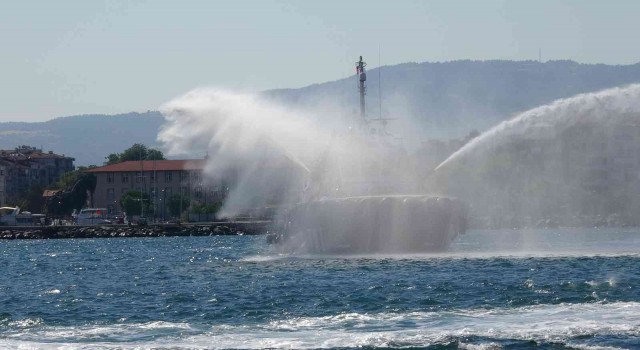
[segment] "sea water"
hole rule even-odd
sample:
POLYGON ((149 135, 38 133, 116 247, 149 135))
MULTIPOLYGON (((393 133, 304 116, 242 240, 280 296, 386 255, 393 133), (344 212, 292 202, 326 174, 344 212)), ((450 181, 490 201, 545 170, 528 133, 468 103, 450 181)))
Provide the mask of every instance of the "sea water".
POLYGON ((550 229, 530 230, 471 231, 455 240, 448 252, 428 255, 356 256, 280 255, 275 247, 266 244, 264 236, 134 238, 0 241, 0 349, 237 349, 282 348, 313 349, 380 348, 477 349, 615 349, 640 348, 640 229, 550 229))

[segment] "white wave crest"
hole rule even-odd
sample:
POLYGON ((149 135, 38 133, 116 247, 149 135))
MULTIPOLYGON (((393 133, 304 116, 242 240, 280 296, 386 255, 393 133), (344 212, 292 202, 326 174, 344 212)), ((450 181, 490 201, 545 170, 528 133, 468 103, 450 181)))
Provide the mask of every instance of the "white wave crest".
POLYGON ((141 324, 121 324, 109 326, 65 327, 46 327, 13 334, 5 334, 3 341, 5 346, 12 348, 45 349, 156 349, 160 348, 183 349, 220 349, 241 348, 245 349, 284 348, 306 349, 348 347, 422 347, 459 341, 458 345, 465 349, 500 349, 499 340, 516 340, 559 343, 586 349, 616 349, 605 344, 583 344, 579 341, 584 337, 599 336, 640 337, 640 303, 634 302, 604 303, 543 305, 508 308, 399 313, 382 313, 372 314, 350 313, 319 317, 303 317, 278 320, 256 325, 218 325, 208 328, 198 328, 182 323, 156 322, 141 324), (486 343, 467 340, 471 337, 489 339, 486 343))

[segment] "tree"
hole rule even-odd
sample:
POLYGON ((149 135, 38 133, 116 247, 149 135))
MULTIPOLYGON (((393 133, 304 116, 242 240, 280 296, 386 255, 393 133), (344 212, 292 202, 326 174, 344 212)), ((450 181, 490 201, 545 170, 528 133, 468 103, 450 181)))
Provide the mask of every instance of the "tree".
POLYGON ((38 213, 42 212, 45 205, 45 200, 43 194, 44 188, 40 184, 32 185, 26 194, 22 199, 18 201, 18 206, 24 211, 28 211, 38 213))
POLYGON ((192 212, 198 214, 217 214, 218 211, 222 208, 223 204, 221 201, 217 201, 211 204, 206 204, 196 203, 192 205, 192 212))
POLYGON ((156 149, 148 149, 146 160, 165 160, 164 153, 156 149))
POLYGON ((120 162, 120 154, 116 153, 112 153, 105 157, 106 160, 105 165, 115 164, 120 162))
POLYGON ((150 205, 150 199, 148 194, 137 191, 132 190, 125 193, 120 200, 120 204, 121 206, 128 216, 138 215, 142 215, 141 211, 143 207, 145 213, 149 213, 150 205))
POLYGON ((143 160, 162 160, 166 159, 161 151, 154 149, 149 148, 142 144, 135 144, 121 153, 112 153, 105 157, 106 160, 105 165, 109 165, 118 163, 126 161, 143 160))
POLYGON ((120 156, 120 162, 126 161, 139 160, 146 160, 148 153, 148 149, 145 145, 136 143, 129 148, 123 151, 120 156))
POLYGON ((87 167, 83 166, 76 167, 78 169, 63 174, 57 182, 50 187, 50 189, 64 190, 69 189, 74 185, 85 171, 85 170, 95 168, 95 165, 91 165, 87 167))
POLYGON ((181 209, 184 211, 188 208, 190 204, 190 200, 186 197, 179 194, 174 194, 168 198, 166 202, 167 208, 171 216, 178 217, 182 214, 181 209))
POLYGON ((73 172, 67 173, 56 185, 58 189, 63 189, 54 196, 50 197, 46 205, 48 214, 53 215, 70 215, 74 209, 78 210, 82 208, 87 201, 88 195, 93 195, 96 187, 97 179, 95 175, 90 173, 86 173, 79 169, 73 172))

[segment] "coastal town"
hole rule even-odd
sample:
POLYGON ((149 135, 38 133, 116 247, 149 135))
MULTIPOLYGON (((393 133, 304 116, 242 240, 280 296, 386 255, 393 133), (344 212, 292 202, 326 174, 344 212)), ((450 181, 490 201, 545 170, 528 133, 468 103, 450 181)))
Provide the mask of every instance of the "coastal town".
POLYGON ((138 154, 140 150, 148 158, 159 158, 150 160, 122 160, 124 154, 112 154, 103 166, 75 167, 73 157, 24 145, 11 150, 0 150, 0 226, 8 226, 0 231, 0 239, 95 238, 119 237, 197 236, 265 233, 267 221, 256 218, 236 218, 219 222, 215 215, 222 204, 227 190, 223 181, 211 186, 201 175, 207 159, 167 160, 160 151, 146 149, 143 145, 136 144, 129 149, 138 154), (180 225, 184 223, 195 223, 191 225, 180 225))
MULTIPOLYGON (((48 223, 82 224, 131 223, 125 219, 147 220, 155 222, 176 221, 214 221, 214 214, 224 199, 225 191, 224 182, 208 186, 201 173, 206 159, 178 160, 168 160, 159 152, 149 152, 148 158, 153 160, 107 160, 103 166, 75 167, 73 157, 29 146, 20 146, 10 150, 0 150, 0 207, 4 208, 2 224, 9 225, 43 224, 39 219, 46 219, 48 223), (10 208, 22 208, 22 218, 32 213, 33 220, 8 221, 10 208), (88 219, 81 216, 93 207, 88 219)), ((132 149, 147 149, 142 145, 134 145, 132 149)))

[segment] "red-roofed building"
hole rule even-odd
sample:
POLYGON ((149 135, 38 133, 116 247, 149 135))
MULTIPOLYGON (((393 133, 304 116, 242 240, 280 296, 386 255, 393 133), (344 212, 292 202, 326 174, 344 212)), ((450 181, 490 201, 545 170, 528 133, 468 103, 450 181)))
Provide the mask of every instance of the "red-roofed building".
POLYGON ((202 172, 205 166, 206 160, 202 159, 195 160, 163 160, 127 161, 86 170, 86 172, 96 174, 97 182, 93 198, 93 206, 100 208, 108 208, 110 214, 119 213, 120 209, 119 203, 123 194, 130 190, 141 191, 148 194, 151 201, 151 205, 159 215, 168 216, 165 203, 173 194, 181 194, 186 197, 204 204, 209 204, 224 198, 225 188, 222 184, 210 184, 203 181, 202 172))

